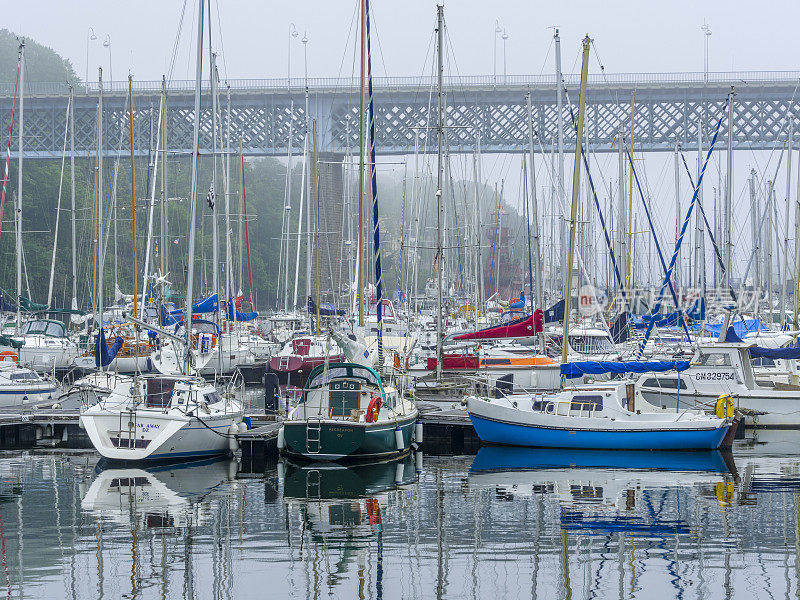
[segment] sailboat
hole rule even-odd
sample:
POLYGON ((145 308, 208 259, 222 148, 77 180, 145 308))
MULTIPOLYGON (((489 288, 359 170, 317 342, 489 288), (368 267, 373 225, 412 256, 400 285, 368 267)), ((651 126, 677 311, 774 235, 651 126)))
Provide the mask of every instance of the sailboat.
MULTIPOLYGON (((624 449, 633 450, 716 449, 734 428, 733 401, 729 395, 717 398, 716 415, 708 415, 702 410, 673 411, 650 404, 636 394, 635 384, 623 380, 588 386, 565 386, 559 393, 548 395, 514 394, 496 399, 472 396, 466 399, 467 409, 478 436, 485 442, 508 445, 560 448, 624 449)), ((581 376, 588 372, 595 374, 678 370, 690 367, 687 361, 643 363, 600 362, 568 363, 569 336, 576 223, 581 170, 583 122, 585 111, 590 38, 583 39, 583 53, 573 181, 573 192, 565 290, 566 304, 563 317, 561 374, 563 379, 581 376)))
MULTIPOLYGON (((353 354, 350 362, 326 362, 314 368, 308 377, 297 407, 290 411, 279 432, 278 446, 283 452, 310 459, 326 461, 396 456, 408 452, 417 433, 418 412, 415 401, 393 385, 384 382, 379 372, 383 366, 382 323, 382 281, 374 136, 374 123, 369 32, 369 0, 362 0, 362 49, 366 46, 366 55, 361 55, 362 83, 362 107, 365 59, 369 93, 368 102, 369 127, 368 132, 370 155, 374 237, 374 259, 377 302, 377 355, 370 354, 362 345, 363 352, 357 357, 353 354), (373 355, 379 363, 376 370, 370 365, 373 355)), ((358 344, 348 340, 340 344, 344 353, 358 344)), ((359 326, 363 327, 363 305, 359 298, 359 326)), ((363 240, 363 221, 359 219, 359 240, 363 240)), ((363 169, 364 154, 363 138, 361 134, 362 145, 360 155, 363 169)), ((363 186, 358 194, 363 213, 363 186)), ((361 110, 361 127, 364 131, 363 114, 361 110)), ((319 316, 319 297, 315 305, 319 316)), ((363 286, 359 286, 359 292, 363 294, 363 286)))
MULTIPOLYGON (((192 352, 192 327, 186 327, 184 337, 180 338, 165 330, 156 328, 135 317, 128 317, 132 322, 183 344, 184 356, 181 374, 134 376, 132 382, 120 382, 107 397, 81 411, 80 420, 96 450, 106 458, 114 460, 141 461, 205 457, 227 453, 236 447, 235 435, 239 430, 243 415, 243 405, 231 392, 221 395, 213 385, 198 376, 192 352)), ((205 0, 199 0, 197 53, 190 206, 188 269, 185 315, 187 323, 192 323, 197 200, 197 182, 202 71, 203 23, 205 0)), ((109 351, 101 328, 96 347, 97 359, 101 368, 106 367, 123 341, 120 337, 109 351)), ((100 89, 102 98, 102 68, 100 74, 100 89)))

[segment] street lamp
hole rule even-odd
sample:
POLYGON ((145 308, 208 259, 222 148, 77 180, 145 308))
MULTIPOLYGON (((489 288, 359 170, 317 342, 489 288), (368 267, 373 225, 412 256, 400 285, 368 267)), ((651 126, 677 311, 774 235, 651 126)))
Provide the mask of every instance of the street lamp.
POLYGON ((497 41, 498 35, 502 33, 503 31, 499 24, 499 19, 496 19, 495 22, 494 34, 493 49, 493 82, 496 86, 497 78, 497 64, 496 66, 497 58, 497 41))
POLYGON ((708 63, 709 43, 709 39, 712 33, 708 24, 704 20, 704 23, 701 28, 704 33, 704 82, 708 84, 708 73, 709 67, 708 63))
POLYGON ((293 22, 289 24, 289 33, 290 35, 288 43, 287 73, 287 89, 290 89, 291 85, 291 42, 292 38, 297 38, 299 34, 293 22))
POLYGON ((88 81, 89 59, 89 42, 98 39, 92 27, 87 28, 86 54, 86 74, 85 76, 86 92, 88 95, 88 81))
POLYGON ((108 48, 109 58, 109 85, 110 85, 109 89, 113 88, 113 76, 111 54, 111 41, 110 36, 111 35, 107 34, 103 43, 103 47, 108 48))
POLYGON ((506 42, 509 36, 503 28, 502 38, 503 42, 503 65, 504 79, 504 83, 507 83, 506 55, 506 42))

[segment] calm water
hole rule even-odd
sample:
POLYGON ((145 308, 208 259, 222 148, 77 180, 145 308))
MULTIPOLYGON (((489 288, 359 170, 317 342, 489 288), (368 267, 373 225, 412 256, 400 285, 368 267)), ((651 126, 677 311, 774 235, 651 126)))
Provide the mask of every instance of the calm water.
POLYGON ((759 432, 756 437, 738 443, 731 457, 715 453, 594 453, 484 449, 475 457, 410 457, 402 462, 349 468, 313 469, 282 464, 257 477, 238 473, 236 462, 224 461, 158 469, 102 468, 93 453, 19 453, 0 455, 0 585, 10 598, 490 598, 796 598, 800 576, 800 432, 759 432))

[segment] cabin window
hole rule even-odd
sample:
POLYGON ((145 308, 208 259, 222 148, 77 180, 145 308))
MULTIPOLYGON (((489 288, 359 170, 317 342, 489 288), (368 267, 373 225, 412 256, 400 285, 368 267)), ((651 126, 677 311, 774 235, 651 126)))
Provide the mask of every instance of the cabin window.
POLYGON ((602 395, 577 395, 572 397, 570 409, 579 411, 582 410, 602 410, 603 406, 603 399, 602 395))
POLYGON ((680 385, 680 389, 687 389, 686 381, 673 377, 665 377, 663 378, 651 378, 646 380, 643 384, 646 387, 652 387, 666 389, 678 389, 678 385, 680 385))
POLYGON ((175 384, 175 380, 171 379, 148 379, 146 383, 146 404, 147 408, 165 408, 169 406, 172 394, 175 384))
POLYGON ((10 374, 10 380, 14 381, 23 380, 38 380, 39 378, 36 373, 28 373, 25 372, 21 373, 14 373, 10 374))
POLYGON ((356 381, 350 381, 344 380, 331 382, 329 396, 329 406, 330 416, 344 416, 349 417, 352 411, 359 409, 360 383, 356 381))
POLYGON ((703 366, 732 366, 730 354, 724 353, 709 353, 707 354, 702 354, 699 360, 699 364, 703 366))
POLYGON ((758 357, 756 358, 752 358, 751 361, 752 366, 759 367, 774 367, 775 363, 774 359, 766 357, 758 357))

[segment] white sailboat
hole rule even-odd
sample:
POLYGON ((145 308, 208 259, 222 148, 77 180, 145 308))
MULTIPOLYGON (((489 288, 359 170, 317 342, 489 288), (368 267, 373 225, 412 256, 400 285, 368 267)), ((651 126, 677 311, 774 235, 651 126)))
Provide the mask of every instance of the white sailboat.
MULTIPOLYGON (((187 327, 182 338, 160 329, 162 335, 183 344, 182 374, 135 376, 132 382, 120 382, 107 397, 96 404, 82 410, 80 420, 96 450, 107 459, 137 461, 193 458, 223 454, 236 447, 235 437, 243 417, 243 404, 230 395, 221 396, 213 385, 198 376, 197 371, 202 365, 196 365, 194 360, 192 327, 187 327)), ((201 100, 204 0, 199 0, 196 83, 195 87, 188 258, 185 316, 187 323, 192 323, 197 199, 197 189, 200 105, 201 100)), ((109 363, 105 343, 98 345, 101 367, 109 363)), ((150 328, 146 322, 132 316, 133 323, 150 328)), ((209 338, 199 337, 200 345, 205 340, 211 343, 209 338)))

